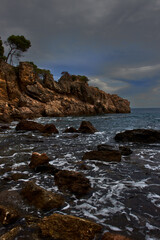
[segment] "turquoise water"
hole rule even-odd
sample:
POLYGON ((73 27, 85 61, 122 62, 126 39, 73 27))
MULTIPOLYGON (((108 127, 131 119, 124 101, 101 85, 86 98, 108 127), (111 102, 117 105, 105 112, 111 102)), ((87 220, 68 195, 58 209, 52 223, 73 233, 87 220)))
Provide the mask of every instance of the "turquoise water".
MULTIPOLYGON (((47 136, 39 133, 27 132, 16 132, 15 129, 17 122, 12 122, 9 130, 0 132, 0 187, 1 191, 8 190, 19 191, 22 187, 23 182, 27 179, 20 179, 16 181, 10 180, 6 180, 14 173, 22 173, 27 174, 29 180, 34 179, 38 184, 46 189, 58 192, 59 191, 54 184, 54 176, 47 174, 33 173, 28 166, 32 152, 45 152, 52 159, 51 164, 58 168, 79 171, 84 173, 90 180, 93 189, 92 193, 83 198, 77 199, 73 194, 66 198, 66 205, 60 212, 64 214, 70 214, 91 219, 103 225, 105 231, 110 231, 115 232, 129 236, 135 239, 147 240, 152 239, 160 239, 160 144, 125 144, 130 146, 133 151, 133 155, 123 157, 121 163, 108 163, 102 162, 85 160, 88 170, 80 170, 80 163, 85 152, 91 150, 96 149, 97 145, 106 143, 115 145, 118 149, 119 143, 114 142, 114 137, 116 133, 129 129, 142 128, 150 128, 160 130, 160 109, 132 109, 131 114, 107 114, 102 116, 80 117, 50 118, 40 118, 35 120, 41 123, 54 123, 59 131, 59 134, 47 136), (97 128, 98 132, 92 135, 85 135, 81 134, 76 138, 72 138, 73 134, 64 134, 63 131, 68 127, 74 127, 78 128, 82 120, 90 121, 97 128)), ((28 214, 33 214, 41 217, 52 213, 38 211, 32 207, 23 203, 20 207, 25 209, 28 214)), ((2 225, 0 231, 5 232, 5 228, 2 225)), ((26 235, 25 230, 21 235, 26 235)))

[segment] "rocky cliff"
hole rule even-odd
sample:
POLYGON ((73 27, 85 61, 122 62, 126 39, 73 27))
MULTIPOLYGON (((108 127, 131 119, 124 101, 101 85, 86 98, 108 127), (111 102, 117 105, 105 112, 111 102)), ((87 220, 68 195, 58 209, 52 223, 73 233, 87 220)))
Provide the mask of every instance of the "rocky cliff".
POLYGON ((52 74, 46 73, 43 77, 43 79, 35 72, 33 64, 26 62, 22 62, 16 68, 8 64, 1 60, 0 63, 0 121, 9 121, 44 116, 48 116, 91 115, 109 113, 130 113, 129 101, 121 98, 119 96, 106 93, 94 87, 89 86, 87 82, 82 80, 79 76, 75 76, 65 73, 58 82, 54 81, 52 74))

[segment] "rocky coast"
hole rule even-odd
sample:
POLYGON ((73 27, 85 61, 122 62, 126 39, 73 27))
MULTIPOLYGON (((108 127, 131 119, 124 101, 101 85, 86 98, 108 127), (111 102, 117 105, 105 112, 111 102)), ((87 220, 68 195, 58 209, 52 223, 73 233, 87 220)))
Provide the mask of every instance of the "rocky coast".
POLYGON ((129 101, 118 96, 109 94, 94 87, 89 86, 85 78, 78 75, 71 75, 66 72, 61 77, 58 82, 54 80, 53 75, 46 71, 45 74, 41 75, 36 72, 33 64, 26 62, 21 62, 18 67, 14 67, 6 63, 2 60, 0 60, 0 121, 8 121, 47 116, 53 117, 58 116, 72 116, 93 115, 109 113, 129 113, 130 111, 129 101))

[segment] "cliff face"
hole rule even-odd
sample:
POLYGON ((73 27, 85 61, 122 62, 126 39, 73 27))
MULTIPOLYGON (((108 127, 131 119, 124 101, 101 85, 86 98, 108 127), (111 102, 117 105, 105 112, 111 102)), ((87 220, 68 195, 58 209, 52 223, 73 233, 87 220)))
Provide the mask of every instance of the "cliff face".
POLYGON ((26 62, 21 62, 18 68, 15 68, 0 60, 0 121, 9 121, 17 119, 33 118, 43 116, 63 116, 76 115, 91 115, 109 113, 130 113, 129 100, 123 99, 116 95, 110 95, 94 87, 90 87, 87 83, 81 80, 78 76, 73 80, 72 76, 68 74, 63 75, 58 82, 54 81, 52 74, 47 73, 43 79, 40 79, 34 70, 33 65, 26 62))

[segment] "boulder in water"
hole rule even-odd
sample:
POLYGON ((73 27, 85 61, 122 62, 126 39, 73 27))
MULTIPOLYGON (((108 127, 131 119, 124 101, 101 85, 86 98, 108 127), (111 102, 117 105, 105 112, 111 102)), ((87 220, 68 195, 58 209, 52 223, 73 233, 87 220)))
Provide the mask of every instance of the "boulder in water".
POLYGON ((103 151, 94 151, 86 152, 83 157, 82 159, 85 160, 87 159, 92 160, 99 160, 107 162, 120 162, 121 160, 121 152, 117 150, 107 150, 103 151))
POLYGON ((102 228, 102 226, 98 224, 88 220, 81 218, 69 215, 63 215, 55 213, 56 214, 54 214, 50 216, 44 217, 38 225, 40 228, 43 236, 46 237, 51 237, 56 240, 60 239, 71 240, 71 239, 78 240, 82 239, 85 240, 91 240, 95 239, 96 235, 101 232, 102 228))
POLYGON ((94 126, 93 126, 91 122, 87 121, 82 121, 80 126, 78 130, 78 132, 83 133, 89 134, 93 134, 98 131, 97 130, 94 126))
POLYGON ((64 133, 74 133, 78 132, 74 127, 70 127, 66 129, 65 129, 64 133))
POLYGON ((115 139, 117 141, 128 142, 132 142, 149 143, 153 143, 160 142, 160 132, 159 130, 147 129, 136 129, 132 130, 127 130, 123 132, 116 134, 115 139))
POLYGON ((86 194, 90 191, 91 187, 88 177, 87 179, 83 174, 78 172, 65 170, 62 170, 55 174, 55 183, 58 187, 60 189, 66 191, 66 190, 70 191, 70 192, 75 194, 76 196, 80 196, 86 194))
POLYGON ((133 151, 127 146, 120 146, 119 149, 120 150, 122 155, 127 156, 131 154, 132 154, 133 151))
POLYGON ((50 161, 50 160, 46 153, 43 153, 41 154, 37 152, 33 152, 31 157, 31 161, 29 165, 31 169, 32 168, 33 169, 41 165, 46 164, 50 161))
POLYGON ((62 207, 64 204, 64 198, 59 194, 48 191, 35 184, 33 181, 29 181, 25 183, 24 187, 21 191, 21 195, 22 195, 24 199, 27 199, 29 203, 33 205, 39 209, 46 210, 56 209, 62 207))

